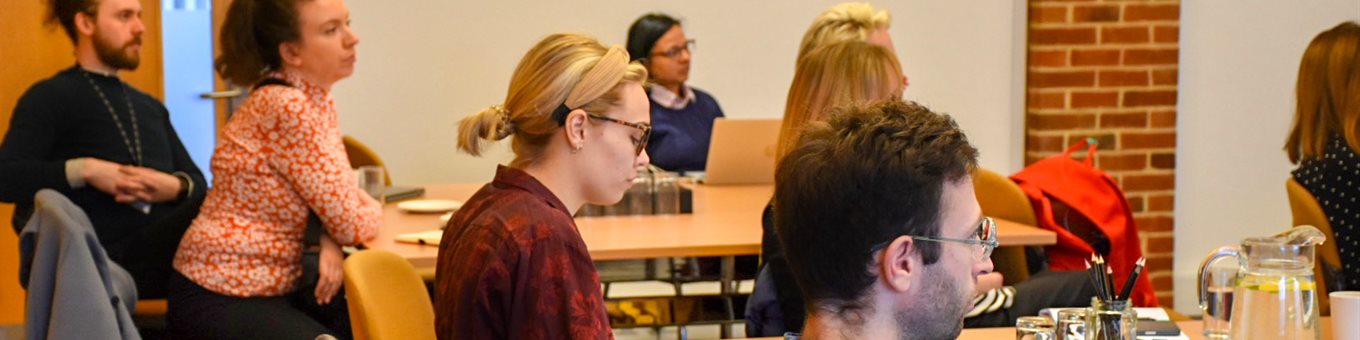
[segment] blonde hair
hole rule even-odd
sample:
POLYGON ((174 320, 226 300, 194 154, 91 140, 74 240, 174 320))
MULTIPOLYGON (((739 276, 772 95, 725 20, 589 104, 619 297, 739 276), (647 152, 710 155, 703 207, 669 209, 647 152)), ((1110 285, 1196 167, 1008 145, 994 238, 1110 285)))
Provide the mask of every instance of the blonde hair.
POLYGON ((627 84, 641 84, 647 77, 647 71, 641 64, 629 61, 628 53, 618 45, 607 48, 595 39, 586 35, 558 33, 547 36, 526 53, 514 71, 506 97, 502 104, 490 107, 461 120, 459 126, 458 148, 469 154, 479 157, 484 146, 482 140, 496 141, 512 136, 512 150, 516 156, 509 166, 521 169, 538 158, 552 135, 561 124, 552 113, 560 106, 594 112, 602 112, 621 101, 620 89, 627 84))
POLYGON ((860 41, 848 41, 820 47, 815 49, 799 62, 789 91, 777 147, 777 160, 781 159, 795 147, 803 130, 809 123, 824 120, 825 113, 836 107, 852 104, 867 104, 899 97, 901 93, 902 75, 899 63, 893 52, 884 47, 860 41))
POLYGON ((1295 164, 1307 159, 1321 159, 1327 142, 1339 135, 1343 137, 1353 152, 1360 152, 1360 26, 1352 21, 1347 21, 1317 35, 1308 46, 1301 60, 1296 87, 1296 110, 1293 124, 1285 146, 1290 161, 1295 164))
POLYGON ((889 28, 891 21, 891 15, 884 10, 876 10, 869 3, 843 3, 834 6, 824 11, 815 19, 802 38, 798 54, 798 60, 802 59, 816 47, 839 42, 850 41, 866 41, 874 30, 889 28))

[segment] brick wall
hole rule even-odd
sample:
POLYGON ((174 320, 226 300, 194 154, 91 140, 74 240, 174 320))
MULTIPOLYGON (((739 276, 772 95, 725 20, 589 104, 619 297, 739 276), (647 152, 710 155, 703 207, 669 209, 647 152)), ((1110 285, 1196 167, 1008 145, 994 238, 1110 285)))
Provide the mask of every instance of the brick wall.
POLYGON ((1179 1, 1029 0, 1026 131, 1025 159, 1027 164, 1061 152, 1068 146, 1087 137, 1100 141, 1095 164, 1118 181, 1126 194, 1142 238, 1150 276, 1162 305, 1172 307, 1173 220, 1179 16, 1179 1))

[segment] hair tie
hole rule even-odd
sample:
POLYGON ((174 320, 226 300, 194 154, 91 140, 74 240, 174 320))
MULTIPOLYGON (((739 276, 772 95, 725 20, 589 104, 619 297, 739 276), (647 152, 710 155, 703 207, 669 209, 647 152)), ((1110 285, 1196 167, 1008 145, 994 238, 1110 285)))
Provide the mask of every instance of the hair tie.
POLYGON ((504 138, 514 133, 515 129, 514 125, 511 119, 509 110, 505 109, 503 105, 493 105, 490 109, 494 110, 501 120, 502 124, 498 130, 498 138, 504 138))

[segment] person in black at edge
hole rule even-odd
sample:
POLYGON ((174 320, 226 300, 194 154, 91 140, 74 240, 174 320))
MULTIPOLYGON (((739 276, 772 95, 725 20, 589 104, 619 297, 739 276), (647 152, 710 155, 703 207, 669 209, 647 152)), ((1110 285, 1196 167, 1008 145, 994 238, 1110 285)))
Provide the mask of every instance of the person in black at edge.
POLYGON ((140 298, 163 298, 178 240, 196 215, 207 187, 203 175, 191 159, 172 126, 166 107, 153 97, 132 87, 118 77, 119 70, 136 70, 140 61, 141 37, 145 29, 139 0, 49 0, 49 23, 59 23, 74 44, 77 64, 31 86, 18 101, 0 149, 0 201, 17 204, 13 222, 16 232, 24 226, 32 212, 34 195, 43 188, 58 190, 83 209, 89 217, 108 257, 133 275, 140 298))

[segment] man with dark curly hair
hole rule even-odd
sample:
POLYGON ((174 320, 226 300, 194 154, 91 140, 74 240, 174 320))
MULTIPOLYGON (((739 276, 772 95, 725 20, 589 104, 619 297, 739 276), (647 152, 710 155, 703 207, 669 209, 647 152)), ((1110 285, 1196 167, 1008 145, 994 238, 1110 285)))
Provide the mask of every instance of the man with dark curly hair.
POLYGON ((893 100, 870 106, 852 106, 834 111, 829 121, 813 123, 804 133, 796 147, 779 163, 776 176, 775 217, 780 243, 806 303, 808 314, 803 336, 807 339, 952 339, 960 334, 964 315, 971 309, 978 277, 993 270, 989 255, 997 245, 995 224, 981 213, 970 178, 978 152, 951 118, 912 103, 893 100))

